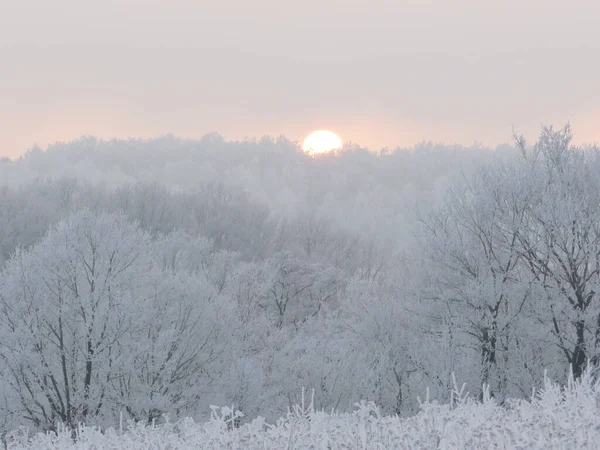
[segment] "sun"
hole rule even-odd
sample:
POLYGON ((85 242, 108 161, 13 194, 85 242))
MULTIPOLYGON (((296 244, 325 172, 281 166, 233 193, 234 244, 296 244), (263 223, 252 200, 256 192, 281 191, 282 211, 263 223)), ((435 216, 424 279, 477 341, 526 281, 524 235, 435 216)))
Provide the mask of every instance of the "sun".
POLYGON ((335 133, 325 130, 317 130, 308 135, 303 142, 302 149, 309 154, 319 154, 342 148, 342 141, 335 133))

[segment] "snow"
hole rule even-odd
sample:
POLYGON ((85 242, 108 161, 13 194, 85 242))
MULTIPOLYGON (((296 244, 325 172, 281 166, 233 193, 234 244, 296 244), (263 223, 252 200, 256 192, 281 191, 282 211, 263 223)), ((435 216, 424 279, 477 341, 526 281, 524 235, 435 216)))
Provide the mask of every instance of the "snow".
POLYGON ((600 383, 592 381, 587 373, 579 383, 571 381, 565 388, 547 381, 543 389, 529 400, 508 401, 501 406, 487 396, 480 402, 471 399, 463 389, 454 389, 449 403, 444 405, 426 400, 422 402, 420 412, 413 417, 383 416, 372 402, 361 402, 352 413, 328 413, 314 410, 311 402, 294 408, 273 424, 268 424, 260 417, 238 428, 233 428, 232 409, 213 407, 211 420, 205 423, 196 423, 189 418, 154 426, 130 424, 126 427, 108 429, 103 432, 96 428, 79 427, 75 441, 69 430, 61 429, 56 433, 28 435, 27 429, 22 428, 6 435, 7 448, 13 450, 64 450, 68 449, 89 450, 112 449, 116 450, 259 449, 418 449, 588 449, 597 448, 600 441, 600 383))

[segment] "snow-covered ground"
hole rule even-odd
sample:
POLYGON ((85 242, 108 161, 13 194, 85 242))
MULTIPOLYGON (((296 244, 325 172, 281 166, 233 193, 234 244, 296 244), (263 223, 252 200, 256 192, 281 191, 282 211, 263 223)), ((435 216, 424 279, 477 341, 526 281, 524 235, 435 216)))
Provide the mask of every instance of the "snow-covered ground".
POLYGON ((600 442, 600 384, 591 382, 588 376, 580 383, 573 383, 563 388, 548 382, 543 390, 532 397, 531 401, 510 401, 501 407, 488 398, 481 402, 471 400, 463 390, 454 389, 449 403, 445 405, 424 401, 421 412, 413 417, 380 416, 375 405, 363 401, 352 414, 330 414, 313 410, 310 402, 305 406, 298 406, 274 424, 267 424, 260 418, 232 430, 231 409, 214 407, 211 421, 202 424, 186 419, 173 423, 147 427, 139 425, 101 431, 84 427, 78 430, 78 438, 74 441, 69 430, 60 430, 57 434, 44 434, 29 435, 24 428, 7 435, 5 441, 8 449, 55 450, 71 449, 88 450, 112 449, 116 450, 261 449, 475 449, 597 449, 600 442))

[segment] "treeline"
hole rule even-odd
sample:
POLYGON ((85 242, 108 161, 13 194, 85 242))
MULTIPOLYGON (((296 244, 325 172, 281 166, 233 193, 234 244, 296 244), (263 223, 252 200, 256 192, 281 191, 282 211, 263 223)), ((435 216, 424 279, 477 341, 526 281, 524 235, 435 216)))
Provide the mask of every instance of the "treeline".
POLYGON ((493 151, 477 146, 469 148, 423 143, 414 148, 374 153, 358 147, 349 147, 340 152, 313 158, 305 154, 293 143, 282 138, 275 139, 267 138, 258 141, 226 142, 219 135, 211 134, 199 140, 185 140, 170 136, 149 140, 106 141, 88 137, 71 142, 52 145, 45 151, 35 147, 18 160, 0 163, 0 185, 17 187, 49 177, 53 179, 74 178, 112 189, 125 184, 158 182, 170 190, 195 191, 208 184, 218 184, 230 189, 243 191, 274 214, 290 218, 299 214, 312 214, 334 221, 337 227, 359 233, 395 240, 409 232, 413 224, 415 203, 429 204, 432 196, 439 197, 448 179, 463 172, 468 173, 481 163, 501 156, 515 154, 515 148, 503 146, 493 151))

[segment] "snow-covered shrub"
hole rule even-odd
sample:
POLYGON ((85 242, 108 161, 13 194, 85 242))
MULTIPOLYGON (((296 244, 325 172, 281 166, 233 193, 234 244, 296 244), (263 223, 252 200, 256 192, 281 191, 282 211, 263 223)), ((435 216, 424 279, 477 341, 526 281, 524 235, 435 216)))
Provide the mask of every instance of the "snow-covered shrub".
POLYGON ((482 401, 473 399, 461 388, 456 387, 452 395, 452 402, 443 404, 427 399, 421 402, 421 412, 413 417, 382 416, 373 402, 359 402, 352 413, 328 413, 314 410, 312 399, 290 409, 287 415, 269 425, 260 417, 237 428, 233 425, 238 414, 230 408, 212 407, 211 420, 205 423, 196 423, 189 418, 156 426, 131 423, 123 429, 111 428, 103 431, 92 427, 81 427, 76 430, 77 439, 73 440, 71 431, 59 427, 56 433, 31 435, 24 427, 4 436, 9 450, 92 450, 102 449, 127 450, 255 449, 275 450, 284 449, 428 449, 595 449, 600 441, 600 382, 594 381, 587 372, 579 381, 571 381, 563 387, 546 380, 544 388, 528 400, 509 400, 501 407, 487 394, 482 401))

